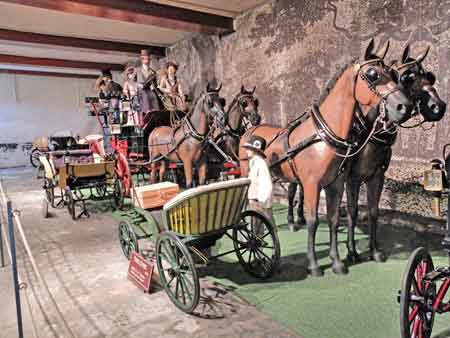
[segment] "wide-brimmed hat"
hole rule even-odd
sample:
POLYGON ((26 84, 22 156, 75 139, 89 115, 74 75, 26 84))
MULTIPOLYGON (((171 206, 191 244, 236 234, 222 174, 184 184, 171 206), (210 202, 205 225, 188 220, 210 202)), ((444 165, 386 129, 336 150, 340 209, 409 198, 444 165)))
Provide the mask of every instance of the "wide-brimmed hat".
POLYGON ((166 69, 167 69, 171 66, 173 66, 177 71, 179 66, 177 62, 173 61, 168 61, 166 64, 166 69))
POLYGON ((243 147, 254 151, 261 155, 261 156, 266 157, 264 153, 264 152, 266 148, 266 143, 265 139, 259 136, 252 136, 248 142, 244 143, 243 147))

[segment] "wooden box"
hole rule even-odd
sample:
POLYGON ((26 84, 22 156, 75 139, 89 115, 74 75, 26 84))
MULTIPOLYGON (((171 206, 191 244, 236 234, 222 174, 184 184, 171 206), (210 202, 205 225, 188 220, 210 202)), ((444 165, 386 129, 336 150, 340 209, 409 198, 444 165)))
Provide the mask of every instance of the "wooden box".
POLYGON ((132 193, 132 198, 134 206, 146 209, 160 208, 168 201, 179 193, 179 187, 177 184, 170 182, 163 182, 161 183, 153 184, 140 187, 136 187, 132 193))

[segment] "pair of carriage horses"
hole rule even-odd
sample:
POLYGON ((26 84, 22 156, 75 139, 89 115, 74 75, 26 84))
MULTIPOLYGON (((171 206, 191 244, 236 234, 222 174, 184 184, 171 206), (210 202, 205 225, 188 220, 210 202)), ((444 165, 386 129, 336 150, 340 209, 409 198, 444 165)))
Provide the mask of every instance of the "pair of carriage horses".
MULTIPOLYGON (((392 153, 391 148, 396 141, 397 127, 419 113, 424 121, 437 121, 443 118, 447 106, 440 98, 434 87, 435 75, 423 69, 422 64, 428 53, 429 48, 416 58, 411 57, 409 45, 405 47, 401 60, 386 65, 384 60, 389 48, 389 42, 377 53, 373 38, 367 46, 363 61, 353 61, 342 68, 328 84, 312 107, 299 118, 293 121, 285 128, 264 124, 253 126, 246 131, 242 130, 241 119, 257 111, 258 102, 254 95, 254 90, 250 92, 242 89, 224 113, 224 99, 219 96, 220 87, 213 89, 208 85, 206 91, 196 101, 191 112, 176 130, 169 127, 158 127, 148 136, 150 160, 162 156, 166 160, 183 161, 187 187, 192 184, 193 167, 197 166, 200 184, 205 184, 207 165, 202 152, 204 139, 210 133, 220 133, 220 128, 211 128, 210 120, 219 117, 228 133, 223 143, 224 151, 239 157, 242 175, 247 177, 248 165, 245 149, 240 147, 254 135, 262 137, 268 142, 265 152, 273 177, 290 182, 288 224, 294 229, 293 202, 297 186, 300 186, 300 197, 298 226, 304 221, 304 212, 308 231, 308 270, 312 276, 323 276, 323 271, 318 263, 315 248, 315 239, 318 226, 318 206, 321 189, 325 189, 327 215, 330 234, 330 256, 333 272, 340 274, 348 272, 348 268, 340 258, 338 246, 339 209, 345 186, 347 194, 348 232, 347 245, 349 262, 356 262, 361 259, 356 249, 354 237, 358 211, 358 200, 361 183, 367 183, 367 198, 369 213, 370 258, 378 262, 385 261, 384 253, 378 248, 377 235, 378 206, 384 182, 384 174, 389 164, 392 153)), ((153 161, 151 178, 155 181, 157 166, 153 161)), ((166 167, 163 160, 159 169, 161 178, 166 167)))

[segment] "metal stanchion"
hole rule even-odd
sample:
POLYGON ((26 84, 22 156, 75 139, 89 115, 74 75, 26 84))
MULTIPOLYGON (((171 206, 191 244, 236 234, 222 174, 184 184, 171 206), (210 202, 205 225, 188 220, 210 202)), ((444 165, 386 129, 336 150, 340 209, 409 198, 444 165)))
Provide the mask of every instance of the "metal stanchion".
POLYGON ((16 254, 16 249, 14 233, 13 213, 12 208, 11 201, 7 201, 7 211, 9 234, 9 238, 11 254, 11 259, 13 274, 13 278, 15 293, 16 306, 17 316, 18 334, 19 338, 23 338, 23 329, 22 316, 20 296, 19 282, 17 265, 16 254))
POLYGON ((5 267, 4 251, 3 246, 3 231, 2 227, 3 227, 1 220, 0 221, 0 260, 1 268, 5 267))

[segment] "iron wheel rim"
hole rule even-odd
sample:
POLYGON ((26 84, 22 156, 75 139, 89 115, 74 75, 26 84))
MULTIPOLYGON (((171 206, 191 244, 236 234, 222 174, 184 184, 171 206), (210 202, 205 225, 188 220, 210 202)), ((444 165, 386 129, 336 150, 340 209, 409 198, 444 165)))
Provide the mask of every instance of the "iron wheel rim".
POLYGON ((156 249, 157 265, 162 285, 170 299, 178 308, 187 313, 192 313, 198 304, 200 296, 200 286, 197 271, 191 255, 188 249, 177 236, 169 232, 164 232, 157 238, 156 249))
POLYGON ((263 215, 255 211, 247 211, 242 214, 240 223, 233 230, 232 238, 234 247, 238 260, 246 272, 255 277, 261 279, 266 279, 273 275, 279 265, 280 255, 280 246, 277 233, 272 223, 263 215), (258 221, 261 225, 261 230, 254 228, 258 221))
POLYGON ((411 255, 408 261, 407 267, 404 274, 401 293, 400 294, 400 325, 402 338, 427 338, 431 337, 434 321, 435 312, 431 308, 436 296, 436 283, 427 281, 423 277, 428 273, 434 270, 433 260, 427 250, 423 248, 417 248, 411 255))

